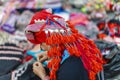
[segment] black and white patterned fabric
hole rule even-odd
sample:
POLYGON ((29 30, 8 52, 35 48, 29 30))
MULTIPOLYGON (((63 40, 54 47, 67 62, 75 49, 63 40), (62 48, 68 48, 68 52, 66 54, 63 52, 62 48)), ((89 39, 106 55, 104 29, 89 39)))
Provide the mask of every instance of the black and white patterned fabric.
POLYGON ((28 66, 27 65, 23 67, 22 67, 17 70, 15 70, 12 74, 12 80, 18 80, 18 78, 22 76, 25 72, 26 71, 28 66))
POLYGON ((32 64, 36 61, 33 59, 31 60, 30 61, 19 66, 16 70, 12 72, 11 79, 12 80, 41 80, 39 77, 34 74, 32 68, 32 64))

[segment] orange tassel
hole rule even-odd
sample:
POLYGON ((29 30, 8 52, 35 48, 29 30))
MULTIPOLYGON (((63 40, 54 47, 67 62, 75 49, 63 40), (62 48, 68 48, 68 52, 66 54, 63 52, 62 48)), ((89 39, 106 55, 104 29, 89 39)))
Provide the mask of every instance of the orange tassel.
POLYGON ((90 72, 89 73, 89 79, 92 80, 96 80, 95 76, 97 75, 92 71, 90 72))

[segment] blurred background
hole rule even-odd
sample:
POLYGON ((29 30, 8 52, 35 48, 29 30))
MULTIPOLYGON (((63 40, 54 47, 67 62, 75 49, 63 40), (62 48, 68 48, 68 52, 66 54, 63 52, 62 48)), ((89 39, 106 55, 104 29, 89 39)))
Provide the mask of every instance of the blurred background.
MULTIPOLYGON (((6 70, 4 66, 4 71, 2 65, 0 65, 0 76, 0 80, 10 80, 9 78, 7 79, 3 79, 3 75, 8 77, 8 73, 12 74, 10 72, 10 71, 15 70, 19 66, 24 64, 31 60, 33 56, 27 54, 27 51, 31 51, 35 53, 40 50, 40 45, 34 45, 27 41, 24 32, 25 27, 28 25, 31 20, 32 16, 37 12, 43 9, 51 8, 53 9, 53 13, 62 17, 67 21, 70 21, 81 34, 94 41, 97 46, 100 50, 106 62, 104 66, 104 80, 119 80, 120 70, 120 0, 0 0, 0 63, 1 64, 4 56, 2 55, 9 47, 9 50, 13 52, 15 48, 10 48, 13 47, 21 49, 21 58, 21 62, 17 63, 19 62, 14 63, 14 66, 9 64, 10 67, 11 65, 11 68, 7 69, 6 70)), ((3 65, 7 67, 8 65, 5 64, 3 65)), ((7 56, 8 59, 11 56, 7 56)))

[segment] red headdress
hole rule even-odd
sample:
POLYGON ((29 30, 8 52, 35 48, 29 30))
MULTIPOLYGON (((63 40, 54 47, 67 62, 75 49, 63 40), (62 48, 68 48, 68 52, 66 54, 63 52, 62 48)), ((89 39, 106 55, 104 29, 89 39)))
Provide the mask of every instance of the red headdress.
POLYGON ((102 66, 103 62, 102 63, 102 58, 101 54, 99 50, 96 46, 93 41, 89 40, 82 35, 80 34, 78 34, 78 32, 70 22, 65 22, 64 19, 58 16, 51 14, 53 13, 47 12, 50 10, 43 10, 41 11, 36 13, 33 17, 30 23, 27 27, 25 31, 26 33, 27 39, 33 43, 38 44, 44 42, 51 46, 50 50, 48 52, 48 56, 53 59, 49 62, 48 67, 51 68, 50 77, 51 80, 55 80, 56 78, 56 72, 58 69, 60 65, 61 59, 63 52, 65 49, 68 50, 69 54, 72 56, 81 57, 81 58, 83 62, 84 66, 88 72, 89 74, 89 79, 91 80, 95 80, 95 77, 98 72, 102 70, 102 66))

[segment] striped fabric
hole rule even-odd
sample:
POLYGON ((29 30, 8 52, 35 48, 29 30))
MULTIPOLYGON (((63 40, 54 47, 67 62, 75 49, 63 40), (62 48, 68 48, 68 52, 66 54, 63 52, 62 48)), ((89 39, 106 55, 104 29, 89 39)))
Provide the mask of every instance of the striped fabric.
POLYGON ((15 69, 15 68, 21 64, 23 57, 23 50, 16 45, 17 44, 11 43, 6 43, 2 45, 0 45, 0 76, 4 75, 10 72, 15 69))
POLYGON ((60 8, 62 5, 60 1, 61 0, 46 0, 45 4, 44 4, 43 8, 50 8, 55 9, 56 8, 60 8))

